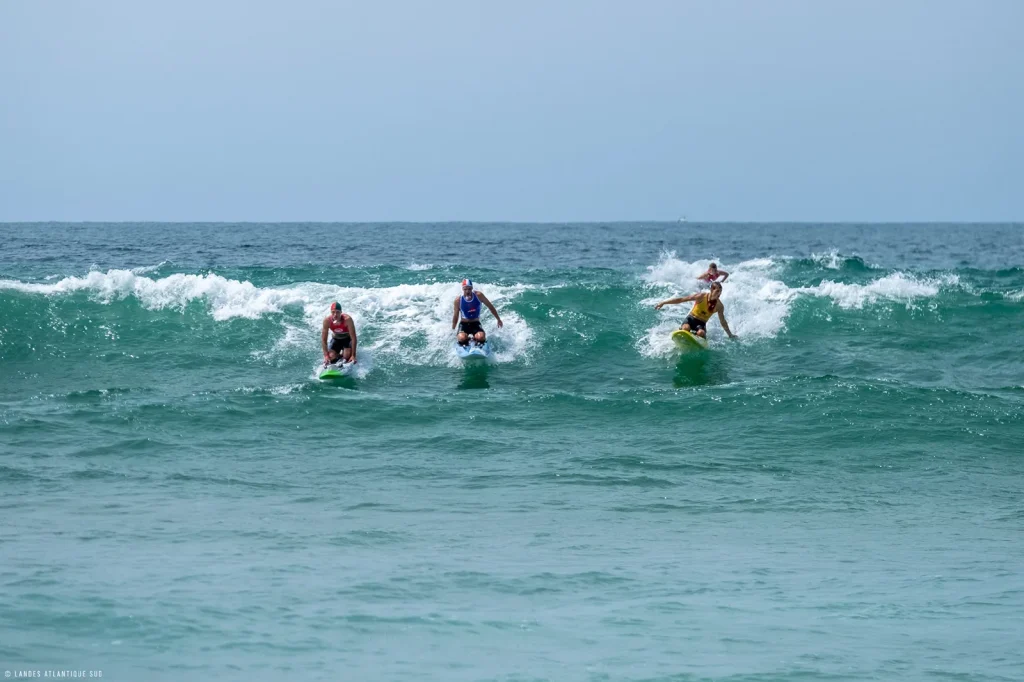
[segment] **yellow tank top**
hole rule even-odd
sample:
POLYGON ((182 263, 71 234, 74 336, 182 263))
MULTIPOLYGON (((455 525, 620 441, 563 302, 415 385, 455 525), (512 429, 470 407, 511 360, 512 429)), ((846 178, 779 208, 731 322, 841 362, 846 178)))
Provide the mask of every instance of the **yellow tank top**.
POLYGON ((719 309, 720 302, 716 301, 713 308, 709 307, 708 302, 708 296, 705 294, 695 302, 689 314, 691 316, 704 322, 708 321, 713 314, 719 309))

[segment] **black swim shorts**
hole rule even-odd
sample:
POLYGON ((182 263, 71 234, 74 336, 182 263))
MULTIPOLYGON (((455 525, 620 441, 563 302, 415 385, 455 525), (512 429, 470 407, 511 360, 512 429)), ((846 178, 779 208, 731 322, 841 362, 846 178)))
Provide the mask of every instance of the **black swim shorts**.
POLYGON ((482 327, 479 320, 462 320, 460 323, 460 332, 466 333, 466 334, 471 336, 483 331, 482 327))
POLYGON ((688 315, 685 321, 690 327, 690 331, 695 332, 702 330, 706 330, 706 321, 698 320, 700 319, 688 315))
POLYGON ((339 353, 343 350, 351 347, 351 336, 347 334, 333 337, 328 349, 339 353))

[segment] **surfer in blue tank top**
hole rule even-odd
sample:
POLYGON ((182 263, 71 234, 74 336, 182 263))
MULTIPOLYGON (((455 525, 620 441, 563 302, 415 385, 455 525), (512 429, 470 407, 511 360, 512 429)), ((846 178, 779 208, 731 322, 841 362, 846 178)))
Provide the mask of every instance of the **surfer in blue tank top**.
POLYGON ((482 292, 475 291, 472 281, 465 278, 462 282, 462 295, 455 300, 452 329, 459 328, 457 340, 459 344, 465 346, 472 340, 479 344, 485 343, 486 335, 481 326, 480 322, 481 304, 487 307, 497 320, 497 325, 500 329, 504 325, 494 306, 482 292))

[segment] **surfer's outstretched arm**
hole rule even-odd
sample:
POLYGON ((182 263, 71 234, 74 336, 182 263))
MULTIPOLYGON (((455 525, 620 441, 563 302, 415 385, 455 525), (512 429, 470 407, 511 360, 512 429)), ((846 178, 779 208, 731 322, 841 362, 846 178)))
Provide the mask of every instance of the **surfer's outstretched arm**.
POLYGON ((732 333, 725 318, 724 313, 724 304, 719 309, 717 314, 720 323, 722 327, 730 338, 736 338, 736 335, 732 333))
POLYGON ((723 270, 719 270, 718 273, 722 276, 722 280, 721 280, 723 283, 728 279, 729 275, 729 273, 723 270))
POLYGON ((497 324, 499 328, 503 327, 503 323, 498 313, 493 305, 485 295, 478 291, 476 293, 477 297, 481 300, 494 316, 497 320, 497 324))
POLYGON ((692 301, 702 294, 692 294, 688 296, 673 298, 660 302, 654 306, 656 310, 661 308, 666 305, 672 305, 692 301))

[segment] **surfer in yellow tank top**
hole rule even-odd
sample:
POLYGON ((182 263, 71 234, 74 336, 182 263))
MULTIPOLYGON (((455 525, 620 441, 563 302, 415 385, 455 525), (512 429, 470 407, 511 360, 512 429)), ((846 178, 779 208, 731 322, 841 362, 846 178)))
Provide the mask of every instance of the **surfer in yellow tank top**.
POLYGON ((730 329, 724 315, 724 304, 720 299, 722 291, 722 285, 718 282, 713 282, 708 293, 701 292, 682 297, 668 299, 655 305, 655 309, 660 310, 663 306, 689 302, 694 304, 686 319, 680 327, 681 330, 688 331, 702 338, 706 336, 706 324, 712 316, 716 314, 723 329, 730 338, 736 338, 730 329))

